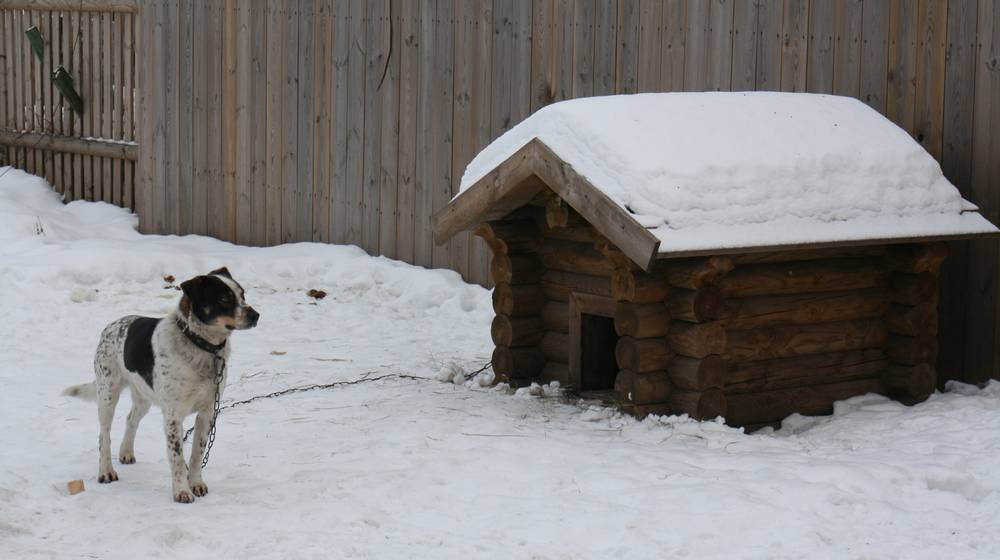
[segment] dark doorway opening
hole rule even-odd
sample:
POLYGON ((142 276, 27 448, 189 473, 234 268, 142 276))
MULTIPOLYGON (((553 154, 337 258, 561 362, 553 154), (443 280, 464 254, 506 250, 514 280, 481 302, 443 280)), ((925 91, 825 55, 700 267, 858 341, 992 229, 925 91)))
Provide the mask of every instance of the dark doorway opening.
POLYGON ((614 382, 618 372, 618 367, 615 352, 618 336, 615 330, 612 318, 582 313, 580 321, 580 392, 605 392, 614 390, 614 382))

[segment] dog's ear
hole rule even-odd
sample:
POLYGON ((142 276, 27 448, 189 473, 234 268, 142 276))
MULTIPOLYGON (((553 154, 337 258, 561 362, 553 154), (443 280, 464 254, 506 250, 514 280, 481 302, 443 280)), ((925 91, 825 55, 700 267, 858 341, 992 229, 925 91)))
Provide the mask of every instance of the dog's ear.
POLYGON ((214 270, 209 273, 211 275, 218 275, 226 277, 232 279, 231 275, 226 266, 218 269, 214 270))
POLYGON ((197 276, 181 283, 181 288, 184 294, 189 298, 196 301, 203 289, 205 280, 205 276, 197 276))

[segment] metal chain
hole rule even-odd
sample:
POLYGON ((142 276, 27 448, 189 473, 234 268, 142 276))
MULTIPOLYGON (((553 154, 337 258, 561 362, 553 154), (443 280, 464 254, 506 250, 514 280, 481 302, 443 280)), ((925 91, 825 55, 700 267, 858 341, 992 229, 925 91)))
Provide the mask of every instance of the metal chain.
POLYGON ((210 429, 208 435, 208 439, 202 463, 203 468, 207 466, 211 450, 215 441, 217 420, 220 410, 221 384, 225 367, 225 359, 217 355, 213 359, 213 364, 216 365, 215 380, 214 411, 210 429))
MULTIPOLYGON (((340 381, 323 384, 314 384, 303 386, 299 386, 277 391, 267 394, 254 396, 247 399, 230 403, 224 407, 220 407, 220 399, 222 375, 225 365, 225 360, 218 356, 223 365, 216 371, 216 389, 213 418, 205 454, 202 464, 203 467, 207 466, 209 456, 215 437, 217 419, 221 411, 239 406, 248 404, 258 400, 272 398, 290 394, 322 389, 329 389, 341 386, 351 385, 388 379, 405 379, 423 381, 436 381, 431 378, 402 374, 396 374, 392 373, 374 377, 367 377, 376 372, 372 371, 366 372, 363 377, 350 381, 340 381)), ((482 368, 466 375, 467 380, 484 371, 492 366, 492 362, 488 362, 482 368)), ((194 426, 185 432, 184 441, 187 441, 194 430, 194 426)))

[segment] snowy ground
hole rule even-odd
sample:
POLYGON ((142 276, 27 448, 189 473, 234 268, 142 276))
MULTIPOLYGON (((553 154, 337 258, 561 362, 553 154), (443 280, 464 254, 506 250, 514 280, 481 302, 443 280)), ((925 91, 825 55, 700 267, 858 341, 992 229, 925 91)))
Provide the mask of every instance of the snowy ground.
MULTIPOLYGON (((437 381, 450 367, 477 369, 491 353, 489 292, 462 283, 456 275, 368 257, 355 248, 302 244, 269 249, 242 248, 204 238, 139 236, 126 213, 103 204, 73 203, 62 208, 39 183, 13 170, 0 179, 0 416, 0 558, 775 558, 956 559, 1000 557, 1000 382, 980 389, 960 385, 911 409, 872 395, 841 403, 831 419, 790 418, 779 432, 747 435, 718 423, 661 417, 639 422, 569 399, 536 397, 437 381), (103 324, 127 313, 161 315, 176 304, 178 291, 165 287, 164 274, 181 279, 226 264, 263 316, 258 329, 235 334, 227 402, 294 386, 394 373, 427 377, 426 381, 394 379, 264 400, 224 412, 206 476, 211 493, 190 506, 172 503, 159 413, 152 411, 139 430, 136 465, 116 465, 121 482, 97 485, 97 421, 93 404, 58 396, 64 386, 88 380, 93 350, 103 324), (64 484, 84 478, 87 491, 70 497, 64 484), (324 289, 330 296, 316 303, 304 294, 310 288, 324 289)), ((128 405, 124 397, 112 435, 116 450, 128 405)))

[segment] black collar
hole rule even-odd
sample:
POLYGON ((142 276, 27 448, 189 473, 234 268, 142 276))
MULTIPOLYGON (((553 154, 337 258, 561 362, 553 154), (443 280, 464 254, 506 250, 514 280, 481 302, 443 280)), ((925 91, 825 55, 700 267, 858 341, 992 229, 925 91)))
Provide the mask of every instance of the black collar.
POLYGON ((226 340, 219 344, 214 344, 190 330, 189 325, 178 316, 175 319, 178 327, 188 340, 201 349, 211 354, 218 354, 226 347, 226 340))

